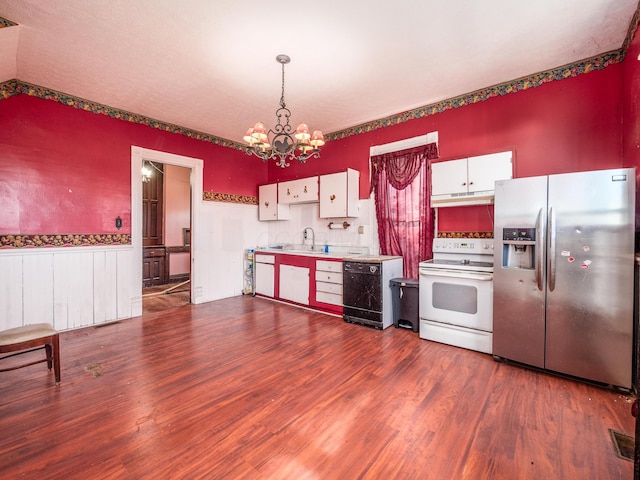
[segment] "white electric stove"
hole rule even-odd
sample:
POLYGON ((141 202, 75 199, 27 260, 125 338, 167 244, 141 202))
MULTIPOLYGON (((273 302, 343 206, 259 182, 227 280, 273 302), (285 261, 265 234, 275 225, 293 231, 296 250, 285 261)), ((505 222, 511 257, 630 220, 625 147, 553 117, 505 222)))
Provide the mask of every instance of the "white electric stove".
POLYGON ((492 354, 493 306, 493 239, 449 239, 439 238, 434 241, 433 251, 435 258, 419 263, 419 288, 420 338, 492 354))

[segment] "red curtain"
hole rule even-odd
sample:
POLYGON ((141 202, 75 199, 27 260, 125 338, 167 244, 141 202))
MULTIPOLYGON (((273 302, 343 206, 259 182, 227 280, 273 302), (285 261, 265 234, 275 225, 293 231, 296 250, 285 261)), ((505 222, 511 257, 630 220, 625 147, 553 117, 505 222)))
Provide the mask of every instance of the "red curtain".
POLYGON ((380 253, 384 255, 399 255, 403 257, 404 277, 418 279, 418 262, 432 257, 432 251, 434 224, 434 214, 430 206, 429 189, 428 160, 438 157, 437 145, 432 143, 427 145, 371 157, 371 188, 374 194, 380 247, 380 253))

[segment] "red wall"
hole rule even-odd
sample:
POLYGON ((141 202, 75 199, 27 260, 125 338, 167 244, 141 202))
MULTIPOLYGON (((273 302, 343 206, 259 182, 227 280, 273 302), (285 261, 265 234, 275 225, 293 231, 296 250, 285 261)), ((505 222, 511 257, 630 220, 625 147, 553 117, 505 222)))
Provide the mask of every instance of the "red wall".
MULTIPOLYGON (((640 114, 640 62, 637 58, 640 54, 640 32, 636 30, 634 38, 629 47, 623 64, 624 72, 623 76, 622 89, 625 101, 623 107, 623 154, 626 164, 637 167, 636 176, 636 185, 640 188, 640 123, 638 119, 640 114)), ((640 189, 636 188, 636 233, 640 228, 640 189)), ((636 242, 636 247, 640 248, 640 237, 636 242)))
POLYGON ((103 233, 116 233, 114 222, 118 215, 124 220, 120 233, 130 233, 131 187, 131 145, 197 158, 204 159, 204 191, 256 196, 256 185, 267 181, 267 166, 241 152, 141 125, 69 107, 56 102, 23 95, 0 100, 0 202, 0 234, 103 233))
MULTIPOLYGON (((113 220, 118 215, 124 219, 123 233, 130 233, 130 146, 134 145, 204 159, 204 190, 245 195, 257 195, 256 185, 355 168, 361 171, 361 198, 369 198, 369 147, 438 131, 441 160, 514 148, 516 154, 515 173, 517 177, 639 165, 640 132, 636 123, 639 92, 637 55, 640 47, 637 34, 625 62, 597 71, 432 115, 419 119, 330 142, 323 147, 322 157, 284 169, 263 163, 238 151, 151 128, 68 107, 55 102, 22 95, 0 101, 0 193, 3 207, 0 211, 0 233, 114 233, 113 220)), ((483 206, 440 209, 440 230, 492 230, 491 210, 483 206)))
POLYGON ((623 95, 625 100, 623 108, 623 153, 626 161, 636 166, 640 166, 640 123, 638 120, 640 113, 639 105, 640 103, 640 61, 637 59, 640 54, 640 34, 637 29, 635 35, 628 49, 623 64, 624 72, 622 86, 623 95))
MULTIPOLYGON (((438 131, 440 160, 512 149, 516 151, 515 176, 522 177, 558 173, 630 166, 631 162, 623 161, 620 123, 622 104, 621 86, 623 65, 617 64, 598 71, 528 89, 397 125, 327 143, 323 148, 321 158, 308 161, 306 165, 294 165, 285 171, 270 165, 269 180, 285 180, 313 174, 337 171, 350 167, 361 170, 361 198, 369 198, 369 147, 438 131)), ((439 208, 439 225, 441 231, 492 230, 491 210, 484 207, 439 208)))

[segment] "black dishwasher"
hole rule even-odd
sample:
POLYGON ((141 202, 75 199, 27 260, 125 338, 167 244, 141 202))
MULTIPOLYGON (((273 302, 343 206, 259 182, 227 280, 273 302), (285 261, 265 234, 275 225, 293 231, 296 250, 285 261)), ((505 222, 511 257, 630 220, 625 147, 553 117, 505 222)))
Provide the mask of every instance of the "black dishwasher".
POLYGON ((343 319, 347 322, 361 324, 383 329, 382 297, 383 299, 381 271, 381 262, 345 261, 343 263, 343 319))

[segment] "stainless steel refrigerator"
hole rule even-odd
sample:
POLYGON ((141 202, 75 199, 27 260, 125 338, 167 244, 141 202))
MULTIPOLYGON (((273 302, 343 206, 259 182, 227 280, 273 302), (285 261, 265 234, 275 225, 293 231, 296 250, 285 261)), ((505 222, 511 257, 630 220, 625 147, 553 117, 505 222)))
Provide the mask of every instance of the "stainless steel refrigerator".
POLYGON ((632 388, 633 348, 634 227, 635 197, 635 169, 616 169, 497 181, 495 187, 493 356, 626 389, 632 388))

